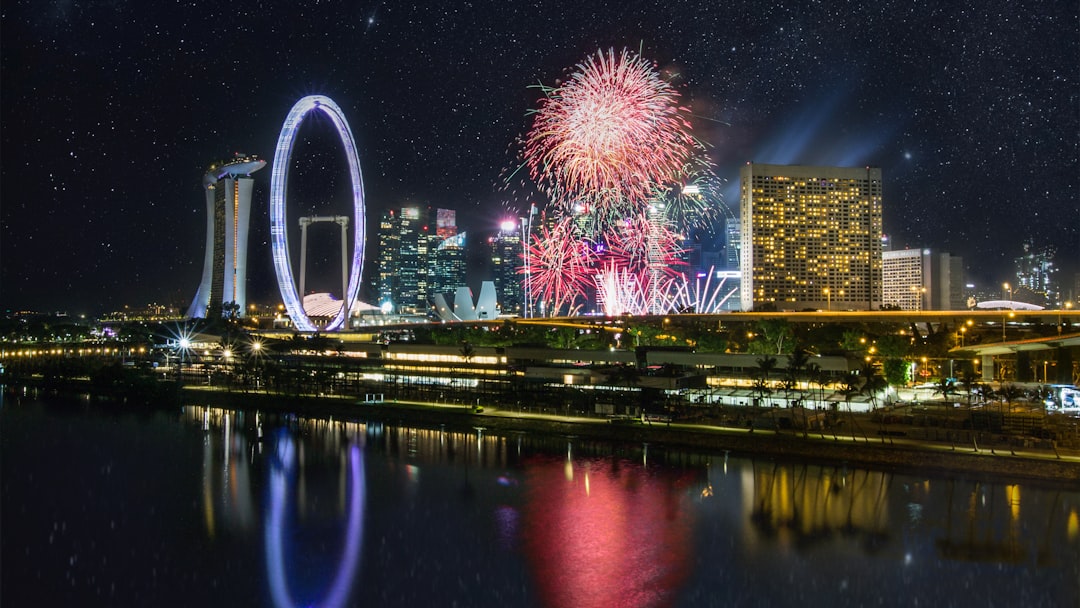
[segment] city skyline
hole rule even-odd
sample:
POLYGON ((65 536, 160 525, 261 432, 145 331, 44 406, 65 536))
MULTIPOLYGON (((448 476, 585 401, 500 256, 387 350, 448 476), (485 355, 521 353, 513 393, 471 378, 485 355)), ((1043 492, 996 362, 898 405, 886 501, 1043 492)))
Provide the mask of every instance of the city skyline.
MULTIPOLYGON (((872 6, 842 4, 709 7, 589 2, 554 11, 550 8, 463 6, 437 10, 363 3, 345 10, 321 4, 214 15, 192 7, 117 10, 64 5, 7 7, 1 18, 2 92, 0 306, 93 313, 151 301, 188 302, 200 276, 206 219, 200 179, 208 162, 238 150, 270 159, 281 122, 297 96, 324 93, 341 103, 356 133, 372 219, 388 208, 419 205, 457 209, 464 230, 493 235, 500 221, 545 200, 519 180, 520 141, 542 94, 534 85, 553 86, 578 62, 600 49, 631 47, 656 64, 683 95, 718 175, 726 180, 725 203, 737 207, 738 169, 744 162, 882 167, 884 227, 896 247, 927 247, 961 256, 977 280, 990 286, 1008 280, 1025 241, 1056 248, 1064 289, 1077 269, 1080 180, 1076 66, 1079 50, 1076 2, 1019 7, 1003 2, 935 8, 893 2, 872 6)), ((301 209, 346 208, 337 195, 347 181, 341 145, 315 124, 298 141, 293 175, 305 196, 301 209)), ((248 300, 276 300, 269 245, 268 178, 254 176, 248 300)), ((364 289, 371 289, 373 250, 369 248, 364 289)))

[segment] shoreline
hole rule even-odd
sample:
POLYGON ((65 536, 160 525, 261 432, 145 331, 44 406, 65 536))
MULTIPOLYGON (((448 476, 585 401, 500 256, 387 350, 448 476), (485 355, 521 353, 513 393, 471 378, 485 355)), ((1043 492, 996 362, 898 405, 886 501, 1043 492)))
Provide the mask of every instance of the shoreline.
POLYGON ((462 430, 481 428, 503 433, 523 432, 565 436, 587 437, 625 443, 649 443, 669 447, 791 460, 807 460, 824 464, 842 463, 916 474, 931 473, 946 476, 960 474, 1024 480, 1049 484, 1065 489, 1080 490, 1080 454, 1069 453, 1057 455, 1032 449, 1017 450, 980 448, 977 453, 972 446, 954 447, 934 442, 892 438, 883 443, 879 437, 855 441, 849 436, 835 438, 815 432, 805 437, 795 431, 756 430, 680 423, 614 424, 605 419, 511 412, 487 405, 482 413, 461 405, 447 406, 406 401, 390 401, 372 404, 344 398, 307 396, 293 397, 262 393, 233 393, 186 386, 179 395, 183 400, 239 409, 255 409, 320 417, 338 417, 434 427, 444 426, 462 430))

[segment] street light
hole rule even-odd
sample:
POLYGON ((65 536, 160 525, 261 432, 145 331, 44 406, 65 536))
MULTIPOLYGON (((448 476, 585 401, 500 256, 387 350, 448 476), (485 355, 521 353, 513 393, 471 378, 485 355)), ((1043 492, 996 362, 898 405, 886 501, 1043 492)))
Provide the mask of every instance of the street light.
MULTIPOLYGON (((1061 309, 1059 309, 1057 329, 1060 336, 1062 332, 1062 316, 1061 309)), ((1071 311, 1073 304, 1071 301, 1066 301, 1064 304, 1064 309, 1067 311, 1071 311)))
POLYGON ((826 287, 822 289, 825 296, 826 294, 827 300, 827 311, 831 311, 831 293, 830 288, 826 287))
POLYGON ((918 300, 915 310, 920 311, 924 310, 924 303, 926 288, 914 285, 911 285, 910 289, 918 300))

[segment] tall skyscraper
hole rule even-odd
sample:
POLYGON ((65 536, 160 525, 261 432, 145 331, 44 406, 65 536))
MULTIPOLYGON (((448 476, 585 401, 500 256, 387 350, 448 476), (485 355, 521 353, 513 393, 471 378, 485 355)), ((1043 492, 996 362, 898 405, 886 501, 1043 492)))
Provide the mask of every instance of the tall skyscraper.
POLYGON ((204 177, 207 215, 206 248, 201 282, 187 314, 188 318, 204 318, 223 315, 223 304, 230 303, 237 308, 236 312, 242 316, 246 310, 246 287, 247 247, 253 180, 250 176, 267 164, 253 155, 236 154, 233 159, 211 165, 204 177))
POLYGON ((379 245, 378 293, 380 306, 389 302, 399 312, 423 313, 428 311, 432 297, 439 292, 452 292, 465 285, 465 234, 457 232, 455 210, 408 206, 386 212, 381 219, 378 237, 379 245))
POLYGON ((1023 243, 1023 255, 1015 259, 1017 283, 1016 289, 1024 288, 1031 292, 1020 298, 1041 300, 1029 303, 1050 307, 1057 307, 1059 298, 1059 290, 1056 279, 1057 271, 1054 258, 1056 253, 1053 247, 1036 248, 1031 241, 1023 243))
POLYGON ((458 288, 466 286, 466 245, 467 233, 461 232, 445 238, 436 237, 437 243, 429 254, 429 282, 428 289, 430 296, 439 293, 455 293, 458 288))
POLYGON ((880 168, 856 168, 793 166, 747 163, 741 170, 740 202, 741 214, 741 308, 746 311, 766 306, 784 310, 818 309, 869 310, 880 306, 882 298, 882 181, 880 168))
POLYGON ((419 207, 410 206, 385 212, 380 222, 379 243, 379 305, 392 304, 395 310, 402 312, 421 312, 426 310, 426 299, 421 301, 421 286, 426 287, 426 268, 421 268, 420 251, 427 252, 427 241, 421 242, 424 231, 419 207), (420 276, 423 269, 425 276, 420 276))
POLYGON ((922 310, 961 310, 965 308, 962 258, 945 253, 935 253, 928 249, 907 249, 883 252, 882 299, 883 305, 891 305, 903 310, 917 311, 922 310))
POLYGON ((525 301, 523 287, 524 274, 519 271, 523 268, 522 228, 516 222, 508 220, 501 224, 499 230, 488 242, 491 265, 498 304, 503 314, 524 314, 525 301))

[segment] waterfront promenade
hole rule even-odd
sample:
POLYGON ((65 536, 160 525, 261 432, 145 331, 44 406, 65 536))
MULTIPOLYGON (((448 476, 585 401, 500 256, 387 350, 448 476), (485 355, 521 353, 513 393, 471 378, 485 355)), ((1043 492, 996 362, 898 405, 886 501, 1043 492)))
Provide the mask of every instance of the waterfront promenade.
POLYGON ((844 415, 846 423, 838 428, 814 430, 739 427, 705 419, 694 421, 647 421, 584 416, 488 403, 454 404, 390 399, 367 402, 351 397, 304 395, 295 398, 269 393, 238 394, 204 386, 190 386, 183 389, 186 398, 228 407, 286 411, 302 415, 359 418, 386 422, 479 429, 505 433, 541 433, 699 449, 723 452, 895 468, 907 471, 952 474, 1004 476, 1080 488, 1080 450, 1058 448, 1051 443, 1015 445, 989 433, 952 431, 900 424, 879 425, 866 414, 844 415))

